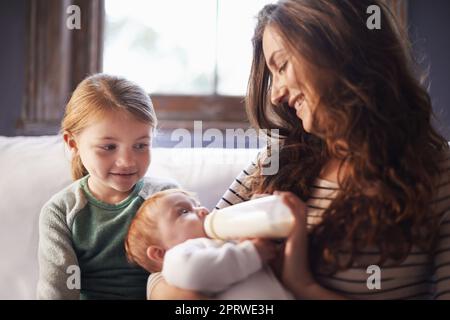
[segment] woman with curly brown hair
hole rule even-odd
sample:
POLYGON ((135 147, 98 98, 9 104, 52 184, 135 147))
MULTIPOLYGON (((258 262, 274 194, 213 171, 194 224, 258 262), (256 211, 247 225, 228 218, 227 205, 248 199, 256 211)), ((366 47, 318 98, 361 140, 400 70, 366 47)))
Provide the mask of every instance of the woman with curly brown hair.
POLYGON ((260 129, 278 129, 281 146, 278 153, 279 171, 273 175, 264 175, 265 156, 261 153, 257 160, 242 172, 224 195, 217 208, 245 201, 255 194, 280 192, 296 217, 295 227, 286 243, 280 278, 298 299, 346 298, 355 299, 401 299, 450 298, 450 155, 448 143, 431 125, 432 109, 429 95, 418 80, 419 74, 411 54, 407 38, 385 7, 373 0, 286 0, 264 7, 259 14, 253 42, 253 60, 246 103, 248 116, 253 126, 260 129), (376 3, 381 9, 381 29, 367 29, 367 7, 376 3), (368 272, 373 264, 381 270, 379 285, 371 286, 368 272))

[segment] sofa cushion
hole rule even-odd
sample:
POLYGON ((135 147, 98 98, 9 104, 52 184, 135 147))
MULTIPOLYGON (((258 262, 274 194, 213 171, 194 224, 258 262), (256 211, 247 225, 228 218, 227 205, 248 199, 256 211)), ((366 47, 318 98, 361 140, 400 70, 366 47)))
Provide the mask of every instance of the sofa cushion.
MULTIPOLYGON (((3 199, 0 203, 0 250, 3 256, 0 265, 0 299, 34 299, 38 273, 37 255, 38 235, 38 220, 40 209, 52 195, 71 183, 70 174, 70 155, 63 145, 61 136, 41 136, 39 137, 0 137, 0 169, 1 173, 0 190, 3 199)), ((209 209, 213 208, 234 178, 256 155, 258 149, 228 149, 206 148, 193 149, 165 148, 153 148, 152 153, 152 162, 146 175, 170 178, 176 180, 186 189, 197 193, 203 204, 209 209)))

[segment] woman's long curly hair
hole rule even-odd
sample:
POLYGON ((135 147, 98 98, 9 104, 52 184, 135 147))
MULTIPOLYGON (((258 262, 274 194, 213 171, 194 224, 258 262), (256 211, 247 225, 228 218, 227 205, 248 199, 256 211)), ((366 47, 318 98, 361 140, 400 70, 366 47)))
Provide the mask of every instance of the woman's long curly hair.
POLYGON ((437 220, 427 209, 434 193, 441 154, 449 148, 446 140, 433 128, 431 121, 433 113, 429 95, 419 80, 419 69, 413 58, 407 38, 387 8, 373 0, 288 0, 265 6, 259 14, 253 41, 253 58, 246 102, 247 113, 252 125, 260 129, 278 129, 282 142, 279 154, 279 172, 275 175, 262 175, 263 166, 260 162, 258 172, 249 178, 251 187, 249 193, 262 193, 277 190, 290 190, 306 201, 311 193, 310 187, 327 161, 332 158, 341 159, 348 170, 344 178, 339 180, 340 192, 323 214, 323 220, 310 231, 310 260, 312 265, 327 273, 349 268, 356 261, 357 253, 367 247, 377 247, 380 251, 380 266, 390 258, 399 264, 408 256, 413 245, 432 251, 437 220), (306 132, 294 110, 285 104, 276 107, 270 103, 271 73, 266 65, 262 45, 263 32, 268 24, 276 30, 293 55, 309 62, 315 68, 325 71, 327 83, 332 84, 320 93, 320 101, 314 114, 314 123, 322 132, 321 138, 306 132), (377 4, 381 9, 381 29, 370 30, 366 26, 368 5, 377 4), (340 262, 339 255, 343 252, 350 254, 350 258, 340 262))

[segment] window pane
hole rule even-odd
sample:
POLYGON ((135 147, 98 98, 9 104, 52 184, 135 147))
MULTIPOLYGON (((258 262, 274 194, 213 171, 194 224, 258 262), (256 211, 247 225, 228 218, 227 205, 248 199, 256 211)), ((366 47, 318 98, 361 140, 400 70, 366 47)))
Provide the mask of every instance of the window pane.
POLYGON ((251 41, 256 23, 256 18, 257 14, 266 4, 276 2, 273 0, 221 0, 219 4, 218 31, 218 86, 217 90, 219 94, 230 95, 245 95, 251 65, 252 53, 252 46, 251 41))
POLYGON ((266 4, 275 0, 191 0, 130 0, 125 2, 118 0, 105 0, 106 13, 105 44, 103 62, 104 72, 122 75, 137 82, 151 93, 182 94, 203 94, 244 95, 246 89, 251 62, 251 39, 256 21, 256 14, 266 4), (217 88, 214 88, 215 71, 217 74, 217 88))
POLYGON ((216 1, 206 0, 185 1, 181 0, 129 0, 125 2, 120 0, 105 0, 106 15, 104 56, 103 68, 104 72, 121 75, 137 82, 151 93, 212 94, 214 90, 214 85, 216 6, 216 1))

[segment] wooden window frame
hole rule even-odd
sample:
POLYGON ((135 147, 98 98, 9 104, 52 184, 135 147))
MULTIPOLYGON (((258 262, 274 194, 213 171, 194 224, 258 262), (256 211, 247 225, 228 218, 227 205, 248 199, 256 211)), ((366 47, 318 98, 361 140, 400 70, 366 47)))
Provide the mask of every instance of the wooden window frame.
POLYGON ((154 108, 163 127, 169 129, 174 129, 179 127, 191 129, 195 121, 201 120, 205 122, 206 127, 243 127, 248 127, 247 117, 245 111, 244 96, 198 95, 167 95, 155 94, 150 96, 154 104, 154 108))
POLYGON ((58 133, 65 106, 72 92, 78 83, 89 74, 101 71, 103 49, 104 0, 27 0, 27 7, 27 44, 25 97, 20 119, 16 122, 16 135, 42 135, 58 133), (81 12, 81 29, 70 30, 66 24, 69 14, 67 10, 70 5, 77 5, 81 12))
MULTIPOLYGON (((26 84, 25 97, 20 119, 16 122, 16 135, 42 135, 58 133, 65 106, 77 84, 88 75, 94 73, 102 71, 103 39, 105 17, 104 0, 27 0, 28 18, 26 84), (66 27, 67 9, 71 5, 76 5, 80 7, 81 13, 81 30, 70 30, 66 27)), ((206 122, 206 127, 248 127, 243 103, 244 97, 239 97, 215 95, 168 95, 156 94, 151 96, 162 128, 172 129, 180 127, 191 129, 195 120, 201 120, 206 122)))

